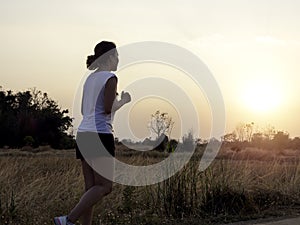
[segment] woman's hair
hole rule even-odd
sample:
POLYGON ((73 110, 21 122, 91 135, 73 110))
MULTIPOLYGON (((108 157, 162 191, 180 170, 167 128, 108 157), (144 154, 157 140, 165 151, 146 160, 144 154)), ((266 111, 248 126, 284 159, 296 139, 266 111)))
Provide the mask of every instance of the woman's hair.
MULTIPOLYGON (((93 70, 98 68, 98 65, 96 65, 95 60, 96 60, 101 56, 107 52, 108 52, 113 49, 116 49, 116 45, 112 42, 106 41, 102 41, 95 46, 94 51, 94 55, 90 55, 87 57, 86 64, 88 69, 93 70)), ((108 58, 108 56, 103 59, 102 58, 102 62, 104 60, 104 62, 106 58, 108 58)))

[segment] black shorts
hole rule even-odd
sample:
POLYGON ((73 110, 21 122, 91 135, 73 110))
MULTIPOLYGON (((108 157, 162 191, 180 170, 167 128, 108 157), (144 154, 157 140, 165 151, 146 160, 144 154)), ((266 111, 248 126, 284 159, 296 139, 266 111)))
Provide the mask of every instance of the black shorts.
POLYGON ((107 156, 107 152, 111 154, 110 155, 114 157, 115 155, 115 149, 114 138, 113 134, 109 133, 84 132, 78 132, 76 138, 76 158, 79 159, 83 160, 84 158, 85 157, 92 158, 96 157, 107 156))

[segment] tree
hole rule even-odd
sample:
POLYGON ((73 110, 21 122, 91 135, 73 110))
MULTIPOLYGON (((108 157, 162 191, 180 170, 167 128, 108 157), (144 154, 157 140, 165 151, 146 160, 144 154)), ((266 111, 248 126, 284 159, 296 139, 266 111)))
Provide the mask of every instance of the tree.
POLYGON ((8 145, 14 147, 21 147, 24 143, 24 138, 27 136, 31 136, 34 140, 34 145, 49 144, 55 148, 64 148, 64 143, 68 143, 68 147, 74 145, 73 136, 65 133, 72 125, 72 120, 68 115, 67 117, 68 110, 61 110, 61 109, 56 102, 48 97, 47 93, 43 93, 35 88, 21 92, 14 93, 11 91, 5 91, 0 88, 0 134, 1 136, 0 145, 8 145))
POLYGON ((245 141, 250 142, 252 138, 254 126, 254 122, 250 122, 252 123, 240 123, 236 126, 235 133, 237 137, 238 141, 242 142, 245 141))
POLYGON ((196 142, 194 137, 193 132, 191 129, 187 134, 182 137, 182 147, 184 150, 185 151, 189 151, 189 152, 193 151, 196 145, 196 142))
POLYGON ((290 147, 293 149, 300 149, 300 137, 295 137, 290 143, 290 147))
POLYGON ((276 147, 280 150, 282 150, 287 147, 287 145, 289 141, 289 134, 287 132, 279 131, 274 135, 274 137, 272 141, 274 143, 275 147, 276 147))
POLYGON ((250 122, 252 123, 245 124, 246 141, 251 142, 253 133, 254 126, 254 122, 250 122))
POLYGON ((263 148, 263 146, 265 139, 264 134, 260 132, 256 132, 258 133, 254 133, 252 138, 252 142, 254 146, 259 148, 263 148))
POLYGON ((275 127, 269 124, 264 128, 263 132, 264 134, 264 135, 267 140, 271 140, 273 139, 275 134, 276 134, 275 127))
POLYGON ((169 113, 160 113, 160 111, 158 110, 153 114, 152 113, 149 125, 150 132, 151 130, 155 135, 156 133, 156 138, 158 139, 164 134, 170 137, 174 124, 173 120, 172 119, 168 114, 169 113))
POLYGON ((245 140, 245 132, 244 128, 245 124, 244 123, 240 123, 236 126, 235 131, 235 132, 237 139, 237 140, 241 142, 245 140))
POLYGON ((234 133, 224 134, 226 135, 222 136, 222 141, 227 142, 235 142, 237 140, 237 136, 236 133, 232 132, 234 133))

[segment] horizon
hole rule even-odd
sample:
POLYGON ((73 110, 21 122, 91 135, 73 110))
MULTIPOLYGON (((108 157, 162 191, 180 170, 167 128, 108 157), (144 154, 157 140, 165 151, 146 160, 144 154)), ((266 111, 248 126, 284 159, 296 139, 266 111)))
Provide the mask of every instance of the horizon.
MULTIPOLYGON (((235 127, 234 130, 228 131, 230 132, 225 132, 223 136, 218 137, 212 136, 207 137, 203 137, 199 135, 195 136, 192 129, 189 129, 187 133, 183 133, 181 137, 177 128, 176 132, 176 136, 172 135, 166 137, 181 142, 183 137, 192 134, 195 140, 206 141, 213 140, 222 141, 224 135, 236 134, 236 141, 241 142, 252 142, 246 139, 242 141, 237 139, 239 135, 238 133, 241 128, 244 130, 245 135, 247 135, 247 128, 251 127, 251 132, 252 136, 256 134, 261 134, 264 136, 271 135, 269 140, 272 140, 272 136, 279 133, 287 134, 290 139, 300 138, 300 136, 291 136, 288 130, 282 130, 278 129, 269 123, 265 123, 263 127, 261 124, 256 124, 253 122, 244 122, 240 121, 235 127)), ((137 143, 146 140, 144 139, 154 140, 158 137, 152 134, 152 136, 143 135, 139 133, 137 136, 141 139, 132 139, 126 136, 121 138, 115 134, 115 138, 122 140, 128 140, 133 143, 137 143)), ((165 109, 173 110, 172 114, 167 110, 157 110, 161 113, 167 113, 170 117, 174 123, 174 121, 178 120, 178 115, 175 109, 169 104, 164 104, 165 109), (177 115, 174 120, 174 114, 177 115)), ((32 88, 18 91, 9 89, 4 89, 0 84, 0 90, 5 92, 12 91, 12 94, 16 94, 23 91, 32 91, 32 88)), ((51 98, 51 96, 47 96, 52 100, 57 103, 58 107, 60 107, 60 110, 70 110, 66 108, 61 108, 58 102, 51 98)), ((162 99, 155 99, 145 98, 150 104, 155 100, 160 101, 162 99)), ((70 127, 68 133, 76 133, 74 127, 70 127)), ((133 128, 136 127, 136 123, 128 121, 133 128)), ((151 116, 149 113, 149 118, 142 118, 149 123, 151 116)), ((143 128, 147 128, 147 132, 151 132, 148 125, 143 128)), ((135 118, 135 113, 131 113, 130 117, 135 118)), ((64 113, 68 116, 72 118, 69 111, 69 113, 64 113)), ((135 107, 133 107, 132 111, 135 111, 135 107)), ((140 101, 135 104, 139 105, 140 101)), ((42 91, 38 89, 34 90, 42 91)))

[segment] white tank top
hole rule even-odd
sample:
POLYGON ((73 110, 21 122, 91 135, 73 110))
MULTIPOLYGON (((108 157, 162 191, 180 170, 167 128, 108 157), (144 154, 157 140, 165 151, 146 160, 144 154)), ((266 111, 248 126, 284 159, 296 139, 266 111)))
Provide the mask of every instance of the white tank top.
POLYGON ((99 71, 101 72, 96 72, 89 75, 86 80, 83 87, 83 93, 81 107, 81 111, 83 118, 78 128, 78 132, 84 132, 86 131, 102 133, 112 133, 113 131, 112 127, 113 113, 109 114, 105 114, 104 103, 104 95, 105 85, 108 80, 112 77, 116 77, 116 75, 108 71, 99 71))

